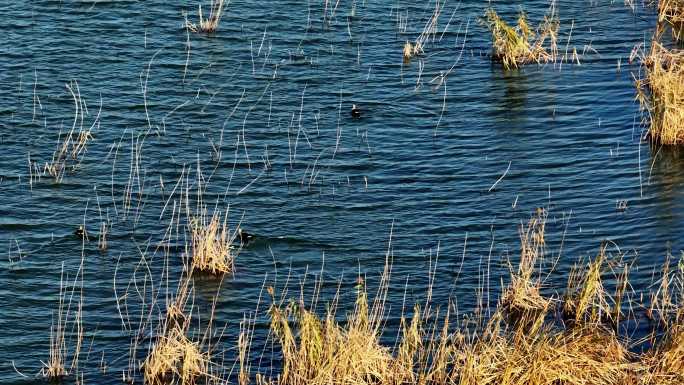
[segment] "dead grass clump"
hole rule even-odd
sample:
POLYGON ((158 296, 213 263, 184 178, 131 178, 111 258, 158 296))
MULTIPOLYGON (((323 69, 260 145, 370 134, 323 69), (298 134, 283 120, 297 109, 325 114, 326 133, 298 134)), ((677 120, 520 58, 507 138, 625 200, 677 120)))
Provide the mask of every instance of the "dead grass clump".
POLYGON ((684 30, 684 1, 680 0, 660 0, 658 3, 658 21, 661 23, 666 23, 671 29, 673 38, 676 40, 682 40, 684 37, 682 34, 684 30))
POLYGON ((214 274, 221 274, 233 272, 234 260, 234 256, 232 252, 231 247, 234 236, 230 235, 227 222, 227 211, 222 219, 220 211, 215 211, 209 220, 205 215, 192 219, 190 224, 190 228, 192 235, 192 263, 193 269, 214 274))
POLYGON ((365 289, 359 289, 356 305, 353 313, 349 315, 347 324, 343 326, 337 323, 332 310, 327 313, 324 319, 320 319, 312 312, 304 308, 303 304, 291 303, 284 307, 274 303, 269 311, 272 331, 280 343, 283 356, 283 369, 276 383, 283 385, 366 384, 391 384, 395 375, 392 356, 389 349, 379 344, 379 324, 370 316, 365 289))
POLYGON ((405 63, 409 62, 413 57, 423 53, 422 44, 419 42, 415 42, 415 44, 413 44, 409 41, 407 40, 404 46, 403 51, 403 58, 405 63))
POLYGON ((500 307, 508 317, 510 323, 533 332, 543 325, 545 315, 551 306, 551 300, 542 296, 540 292, 541 286, 541 278, 535 275, 535 268, 540 259, 544 257, 545 242, 544 238, 546 219, 546 211, 539 208, 535 217, 531 218, 526 228, 521 227, 520 232, 521 247, 520 260, 517 273, 511 272, 511 283, 501 297, 500 307))
POLYGON ((519 15, 515 26, 510 25, 500 17, 494 9, 490 8, 485 12, 484 22, 492 33, 493 59, 502 62, 505 69, 515 69, 522 65, 532 63, 542 63, 555 62, 558 55, 557 46, 557 37, 560 25, 559 19, 553 3, 551 9, 536 29, 530 28, 525 13, 521 11, 519 15))
POLYGON ((199 6, 198 12, 199 20, 199 24, 192 23, 186 20, 186 25, 189 30, 196 33, 200 32, 209 33, 215 32, 218 28, 223 11, 225 0, 212 0, 208 17, 204 17, 201 4, 199 6))
POLYGON ((610 332, 598 328, 578 329, 571 332, 555 331, 545 328, 531 334, 520 332, 512 334, 502 333, 495 321, 481 338, 463 345, 463 350, 457 354, 458 360, 456 364, 460 385, 548 385, 552 384, 575 385, 622 385, 626 384, 636 366, 630 363, 630 355, 624 345, 610 332))
POLYGON ((173 327, 164 335, 159 338, 142 365, 145 383, 149 385, 184 384, 194 384, 199 377, 207 373, 209 358, 207 353, 201 353, 198 342, 192 342, 185 334, 184 330, 179 327, 173 327))
POLYGON ((606 251, 607 245, 603 244, 600 248, 597 256, 584 267, 577 267, 572 270, 570 274, 567 291, 563 305, 563 314, 565 319, 573 324, 600 324, 606 321, 612 321, 613 312, 609 301, 609 297, 603 284, 602 275, 606 258, 606 251))
POLYGON ((684 143, 684 52, 676 50, 669 50, 656 41, 653 41, 650 53, 642 59, 645 69, 645 76, 637 81, 638 96, 642 109, 648 113, 650 124, 648 135, 654 142, 666 145, 674 145, 684 143))

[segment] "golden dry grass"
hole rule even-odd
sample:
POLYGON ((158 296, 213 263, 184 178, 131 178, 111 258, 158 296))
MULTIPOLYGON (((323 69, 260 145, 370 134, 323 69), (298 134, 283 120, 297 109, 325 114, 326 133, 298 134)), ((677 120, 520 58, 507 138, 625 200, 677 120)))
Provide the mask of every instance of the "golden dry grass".
POLYGON ((664 23, 668 25, 672 31, 672 35, 675 40, 682 40, 684 36, 682 33, 684 29, 684 1, 680 0, 660 0, 658 3, 658 19, 659 23, 664 23))
POLYGON ((636 81, 638 92, 638 98, 642 108, 647 114, 650 124, 648 135, 651 140, 657 143, 667 145, 676 145, 684 142, 684 52, 665 48, 660 42, 653 41, 650 53, 642 59, 645 70, 644 77, 636 81))
POLYGON ((500 325, 496 321, 488 327, 487 336, 478 338, 464 346, 457 356, 458 385, 549 385, 553 384, 574 385, 586 384, 597 385, 621 385, 626 384, 636 366, 630 363, 630 356, 626 348, 611 332, 591 328, 566 331, 554 331, 548 328, 540 329, 535 333, 527 333, 520 331, 507 334, 499 331, 500 325))
POLYGON ((558 17, 552 5, 552 10, 544 18, 537 28, 533 30, 529 25, 525 13, 521 11, 518 17, 516 25, 512 26, 502 19, 493 8, 487 8, 483 21, 489 29, 492 35, 492 59, 502 62, 505 69, 515 69, 522 65, 532 63, 546 63, 555 61, 558 55, 557 46, 557 37, 560 25, 558 17))
POLYGON ((271 329, 280 343, 283 353, 283 368, 277 382, 290 385, 301 384, 361 384, 392 383, 398 373, 390 349, 381 345, 379 341, 380 324, 370 315, 365 288, 359 287, 354 312, 349 315, 347 325, 341 325, 336 322, 333 312, 328 312, 322 320, 302 305, 293 302, 286 306, 282 306, 275 303, 270 307, 271 329))
POLYGON ((234 257, 231 247, 234 236, 230 234, 227 222, 227 213, 222 217, 220 211, 215 211, 209 219, 206 215, 202 215, 192 220, 190 224, 192 252, 192 265, 193 269, 214 274, 221 274, 228 273, 233 271, 234 257))
POLYGON ((540 208, 535 216, 531 218, 526 228, 521 227, 520 232, 521 247, 520 260, 517 272, 511 271, 511 282, 503 294, 500 303, 500 307, 508 317, 509 322, 516 324, 532 333, 543 325, 544 317, 552 305, 551 300, 542 296, 540 291, 541 287, 541 278, 534 273, 537 265, 544 256, 545 244, 545 231, 547 212, 540 208))
MULTIPOLYGON (((381 276, 381 287, 371 305, 363 281, 357 285, 356 303, 342 322, 336 314, 337 296, 322 317, 304 306, 303 301, 276 301, 273 288, 268 289, 273 303, 269 310, 271 332, 279 344, 282 355, 282 367, 276 368, 277 376, 272 378, 260 373, 255 377, 257 384, 282 385, 412 385, 671 385, 684 383, 684 327, 681 307, 671 318, 665 338, 653 338, 653 348, 641 354, 629 351, 633 343, 627 336, 618 336, 611 315, 622 313, 614 311, 627 287, 627 267, 616 274, 616 295, 609 296, 602 277, 615 266, 623 266, 607 250, 607 243, 602 244, 596 258, 577 268, 569 278, 568 292, 561 310, 572 315, 572 322, 557 322, 554 303, 560 301, 542 296, 541 288, 543 280, 535 270, 539 270, 545 257, 546 212, 542 209, 520 230, 521 246, 520 265, 511 270, 511 282, 504 290, 499 305, 485 322, 451 323, 449 310, 442 314, 428 303, 414 306, 411 317, 402 317, 395 347, 382 344, 384 307, 387 292, 382 286, 388 279, 381 276)), ((680 279, 666 273, 672 291, 675 287, 684 293, 680 279)), ((240 370, 240 383, 245 385, 251 377, 240 370)), ((672 294, 672 303, 682 296, 672 294)))
POLYGON ((199 344, 190 340, 181 327, 172 327, 164 335, 160 336, 142 365, 145 383, 150 385, 182 384, 186 385, 194 384, 198 378, 207 373, 209 359, 208 354, 200 351, 199 344))
POLYGON ((198 10, 199 23, 196 24, 186 21, 187 28, 193 32, 213 33, 218 29, 225 5, 225 0, 211 0, 209 15, 205 17, 202 10, 202 4, 199 5, 198 10))

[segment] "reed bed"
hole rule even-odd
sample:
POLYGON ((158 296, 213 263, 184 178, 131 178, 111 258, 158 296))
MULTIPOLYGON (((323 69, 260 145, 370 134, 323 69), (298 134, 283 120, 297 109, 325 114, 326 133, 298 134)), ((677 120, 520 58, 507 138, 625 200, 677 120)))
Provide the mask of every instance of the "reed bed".
POLYGON ((198 10, 199 23, 195 24, 186 20, 186 27, 191 31, 196 33, 201 32, 208 33, 212 33, 216 32, 219 26, 221 18, 223 14, 225 4, 225 0, 211 0, 209 15, 206 18, 202 10, 202 4, 199 5, 198 10))
MULTIPOLYGON (((371 302, 363 280, 359 279, 355 289, 355 304, 343 319, 337 315, 338 294, 320 317, 312 308, 305 307, 303 294, 296 300, 276 299, 273 288, 267 288, 273 301, 269 311, 271 334, 279 345, 282 361, 273 378, 260 372, 253 377, 257 384, 282 385, 326 384, 363 385, 449 384, 468 385, 666 385, 681 384, 684 379, 684 329, 681 304, 682 282, 672 273, 665 278, 679 294, 670 296, 677 309, 666 328, 652 334, 650 350, 638 354, 632 347, 638 342, 619 334, 615 323, 605 315, 616 314, 610 306, 617 306, 627 284, 626 272, 616 286, 616 294, 611 295, 604 280, 623 261, 608 252, 607 244, 602 244, 596 258, 576 268, 570 278, 565 299, 542 296, 543 280, 538 271, 545 257, 545 211, 541 210, 520 230, 521 250, 519 266, 511 271, 510 283, 504 291, 498 306, 486 320, 482 316, 466 317, 466 321, 457 321, 452 318, 454 306, 450 304, 441 308, 427 301, 422 305, 415 305, 411 314, 402 314, 399 334, 393 346, 381 343, 388 310, 385 306, 391 268, 386 268, 381 278, 377 296, 371 302), (572 322, 563 322, 563 312, 572 313, 572 322)), ((241 370, 239 384, 246 385, 252 377, 241 370)))
MULTIPOLYGON (((219 341, 222 336, 212 334, 213 318, 213 308, 208 320, 201 324, 206 327, 201 329, 198 315, 192 316, 196 309, 192 276, 192 270, 189 275, 182 275, 174 294, 167 300, 163 315, 156 324, 157 334, 149 348, 146 356, 139 368, 145 384, 150 385, 185 385, 218 383, 226 383, 215 374, 217 365, 212 358, 212 347, 209 336, 219 341)), ((132 352, 138 350, 136 345, 132 352)), ((132 343, 137 344, 137 339, 132 343)))
POLYGON ((555 9, 555 4, 552 3, 550 11, 544 17, 536 29, 532 29, 524 12, 520 12, 515 25, 511 25, 501 18, 493 8, 487 9, 482 22, 489 28, 492 35, 492 60, 502 62, 504 69, 515 69, 522 65, 532 63, 541 63, 556 62, 558 55, 557 39, 560 26, 559 18, 555 9))
POLYGON ((637 96, 640 102, 642 110, 646 112, 650 125, 648 136, 653 142, 665 145, 676 145, 684 142, 684 52, 674 49, 667 49, 660 42, 653 40, 650 52, 641 59, 644 66, 644 76, 636 81, 638 92, 637 96))

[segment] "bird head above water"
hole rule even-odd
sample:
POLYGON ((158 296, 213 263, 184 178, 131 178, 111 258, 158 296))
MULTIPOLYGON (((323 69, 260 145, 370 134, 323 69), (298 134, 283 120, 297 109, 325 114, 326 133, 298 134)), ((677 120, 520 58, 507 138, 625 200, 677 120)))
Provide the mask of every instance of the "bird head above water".
POLYGON ((361 117, 361 112, 354 103, 352 106, 351 113, 352 118, 353 118, 357 119, 361 117))

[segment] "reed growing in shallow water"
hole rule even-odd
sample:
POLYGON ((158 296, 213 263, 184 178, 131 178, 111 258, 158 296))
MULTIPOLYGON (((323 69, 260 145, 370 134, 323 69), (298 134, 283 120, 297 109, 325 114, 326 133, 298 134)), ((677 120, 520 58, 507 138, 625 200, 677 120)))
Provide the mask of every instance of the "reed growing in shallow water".
POLYGON ((673 145, 684 143, 684 52, 665 48, 662 44, 654 40, 650 52, 642 60, 645 69, 643 78, 637 80, 638 98, 642 108, 647 114, 650 125, 648 133, 649 138, 658 144, 673 145))
POLYGON ((558 33, 560 25, 558 16, 555 10, 556 5, 552 4, 551 9, 537 28, 533 30, 529 24, 526 15, 522 10, 519 14, 516 25, 512 26, 502 19, 493 8, 487 9, 483 20, 492 35, 492 59, 501 62, 505 69, 515 69, 522 65, 532 63, 542 63, 555 62, 558 55, 557 44, 558 33))
MULTIPOLYGON (((354 309, 343 319, 336 314, 337 296, 322 317, 304 305, 303 297, 296 301, 277 300, 271 287, 270 329, 280 348, 282 366, 275 368, 276 378, 258 374, 254 377, 257 384, 288 385, 321 385, 325 384, 364 385, 447 384, 470 385, 671 385, 684 383, 684 313, 681 301, 684 290, 684 267, 675 279, 673 274, 665 278, 677 290, 676 311, 670 313, 668 326, 651 336, 652 349, 640 354, 630 350, 634 342, 617 333, 618 325, 611 316, 610 306, 617 306, 619 295, 610 295, 603 281, 613 268, 606 246, 602 245, 597 257, 584 267, 578 268, 572 278, 564 300, 543 297, 540 290, 543 281, 534 268, 544 256, 545 211, 540 211, 521 232, 521 261, 496 308, 486 321, 483 316, 473 322, 459 323, 453 316, 455 307, 449 304, 441 308, 429 302, 415 306, 411 316, 402 315, 399 336, 393 347, 380 342, 387 315, 386 302, 390 269, 386 268, 376 297, 370 301, 363 279, 357 282, 354 309)), ((250 377, 241 373, 240 384, 250 383, 250 377)), ((627 286, 626 281, 618 280, 617 293, 627 286)))
POLYGON ((221 274, 228 273, 233 271, 234 259, 232 248, 232 244, 234 237, 230 233, 227 222, 227 212, 222 219, 221 212, 217 210, 213 213, 211 217, 204 215, 193 219, 190 224, 190 229, 192 236, 192 265, 193 269, 206 272, 213 274, 221 274))
POLYGON ((217 30, 222 16, 225 4, 225 0, 211 0, 209 15, 205 18, 200 3, 198 10, 199 23, 197 25, 186 20, 186 26, 190 31, 195 32, 213 33, 217 30))

